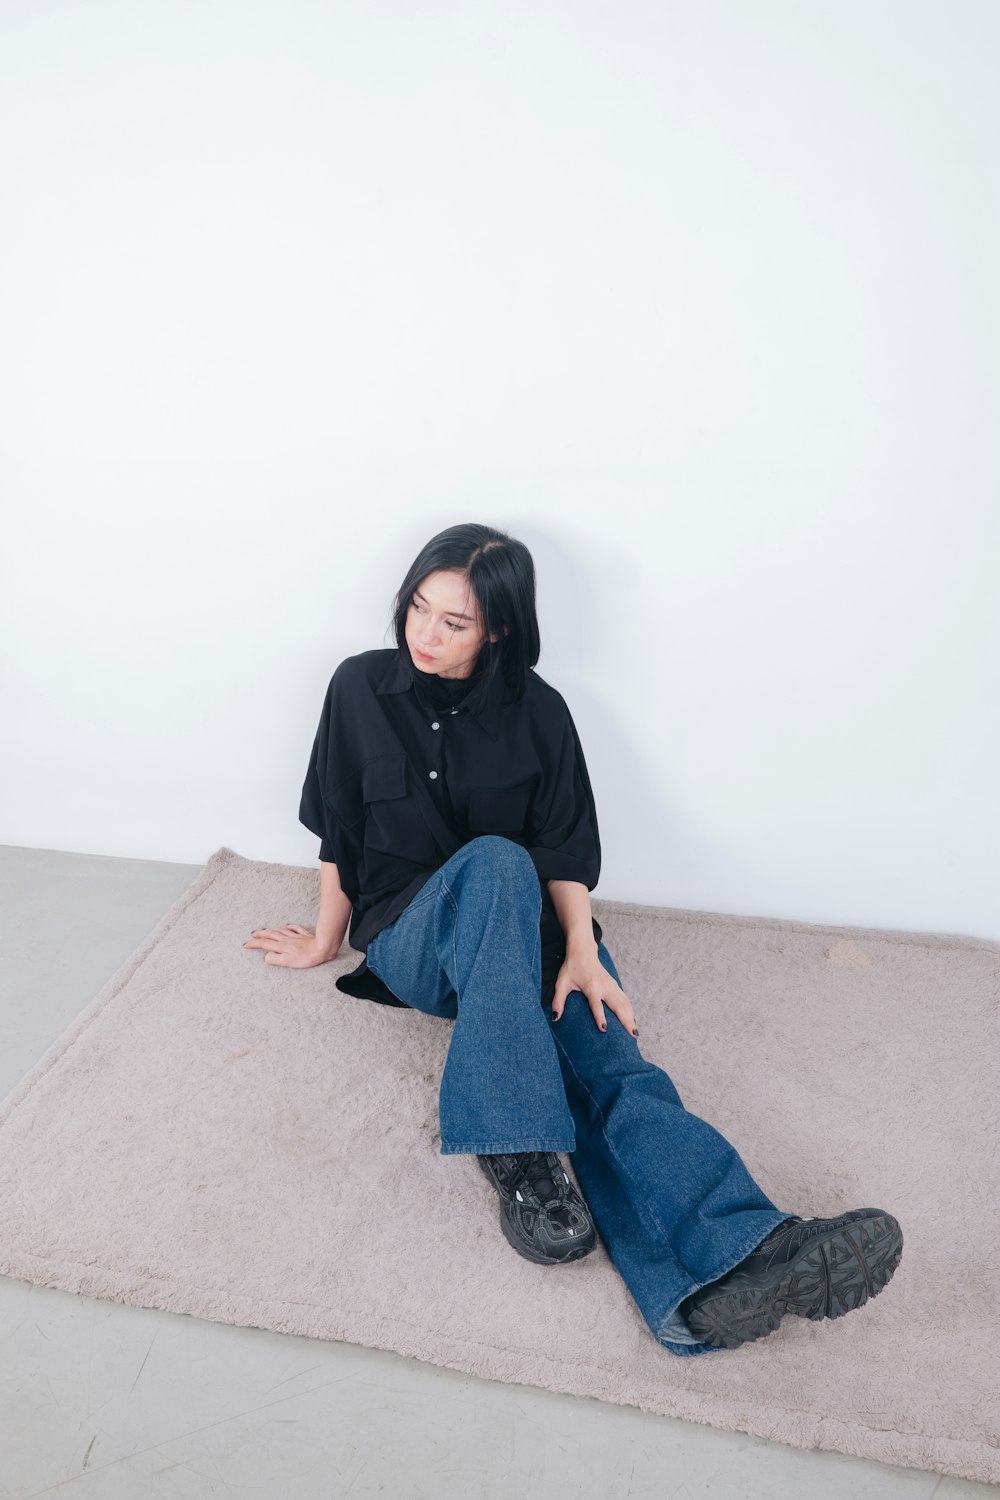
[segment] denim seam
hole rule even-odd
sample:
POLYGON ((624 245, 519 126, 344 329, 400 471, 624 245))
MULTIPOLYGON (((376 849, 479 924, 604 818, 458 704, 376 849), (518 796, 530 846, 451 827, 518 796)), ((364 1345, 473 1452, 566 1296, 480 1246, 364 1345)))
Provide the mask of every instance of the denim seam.
MULTIPOLYGON (((533 949, 531 963, 531 971, 534 973, 536 954, 540 954, 541 935, 540 934, 540 925, 536 922, 536 941, 533 949)), ((541 977, 539 983, 539 991, 536 997, 540 1006, 541 1002, 541 977)), ((540 956, 539 958, 539 975, 541 971, 540 956)))
MULTIPOLYGON (((458 972, 457 959, 457 922, 452 922, 452 950, 453 966, 456 977, 458 972)), ((448 897, 457 916, 459 908, 454 896, 443 875, 441 881, 441 889, 448 897)), ((540 947, 541 939, 540 927, 536 919, 536 942, 532 957, 532 965, 534 960, 534 951, 540 947)), ((539 898, 538 919, 540 919, 542 906, 541 889, 539 882, 538 892, 539 898)), ((461 997, 456 986, 456 993, 461 1004, 461 997)), ((539 1001, 541 997, 539 992, 539 1001)))
POLYGON ((456 979, 455 990, 459 1007, 461 1006, 462 1000, 457 984, 458 974, 457 951, 457 918, 459 909, 453 893, 442 876, 441 885, 442 892, 446 895, 452 906, 456 920, 451 921, 452 957, 452 970, 456 979))
POLYGON ((442 1142, 442 1154, 514 1154, 526 1151, 569 1153, 575 1148, 571 1145, 566 1144, 558 1137, 536 1137, 530 1145, 512 1141, 503 1141, 499 1143, 490 1140, 468 1143, 442 1142))
POLYGON ((399 915, 400 919, 403 915, 408 915, 420 909, 431 900, 435 899, 436 893, 433 889, 426 892, 420 891, 399 915))

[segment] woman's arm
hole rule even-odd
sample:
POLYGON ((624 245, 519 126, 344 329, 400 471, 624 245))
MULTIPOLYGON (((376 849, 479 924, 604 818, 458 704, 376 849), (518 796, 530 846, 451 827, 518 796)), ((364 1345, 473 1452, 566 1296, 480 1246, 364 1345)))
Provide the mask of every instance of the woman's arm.
POLYGON ((594 937, 589 889, 584 883, 563 879, 550 879, 547 884, 566 942, 567 951, 584 949, 596 951, 597 943, 594 937))
POLYGON ((326 861, 320 861, 320 908, 316 926, 315 940, 317 948, 330 960, 337 955, 347 933, 353 909, 351 899, 342 891, 337 864, 326 861))
POLYGON ((552 879, 547 882, 566 941, 566 954, 556 979, 551 1010, 552 1022, 560 1020, 568 994, 576 990, 584 994, 600 1030, 607 1031, 603 1007, 610 1009, 633 1036, 638 1036, 632 1002, 601 962, 593 932, 589 887, 579 882, 552 879))

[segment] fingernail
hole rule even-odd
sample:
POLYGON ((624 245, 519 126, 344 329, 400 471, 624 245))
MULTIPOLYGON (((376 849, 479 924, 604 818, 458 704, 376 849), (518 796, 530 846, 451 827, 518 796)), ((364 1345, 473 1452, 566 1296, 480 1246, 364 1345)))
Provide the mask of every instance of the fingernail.
POLYGON ((602 1023, 600 1027, 601 1031, 604 1032, 608 1029, 606 1023, 602 1023))
POLYGON ((633 1028, 632 1032, 633 1036, 638 1036, 638 1030, 637 1028, 633 1028))

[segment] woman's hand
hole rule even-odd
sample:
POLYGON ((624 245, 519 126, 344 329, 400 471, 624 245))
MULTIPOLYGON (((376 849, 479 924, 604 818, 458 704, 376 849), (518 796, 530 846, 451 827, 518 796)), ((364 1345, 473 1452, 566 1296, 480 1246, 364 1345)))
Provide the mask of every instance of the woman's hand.
POLYGON ((300 925, 292 924, 285 927, 255 930, 244 944, 244 948, 264 949, 264 960, 266 964, 296 968, 306 968, 316 966, 330 960, 334 956, 317 945, 314 931, 300 925))
POLYGON ((557 1022, 562 1013, 567 995, 574 990, 584 992, 599 1028, 606 1032, 603 1005, 608 1006, 633 1037, 638 1035, 631 1001, 614 978, 601 964, 595 945, 594 949, 571 949, 567 951, 556 980, 552 1004, 552 1020, 557 1022))

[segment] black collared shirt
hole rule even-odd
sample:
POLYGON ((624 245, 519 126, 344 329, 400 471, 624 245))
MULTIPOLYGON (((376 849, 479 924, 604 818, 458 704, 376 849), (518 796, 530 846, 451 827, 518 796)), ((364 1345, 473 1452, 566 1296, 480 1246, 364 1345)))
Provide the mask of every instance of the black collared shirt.
MULTIPOLYGON (((300 801, 299 820, 321 839, 319 859, 336 863, 341 887, 353 904, 348 943, 362 953, 375 935, 396 919, 431 875, 468 841, 483 834, 499 834, 526 847, 538 872, 542 896, 540 924, 543 1005, 550 1004, 566 941, 546 883, 553 878, 578 881, 592 891, 598 883, 601 855, 596 809, 582 747, 571 714, 561 694, 531 670, 525 697, 518 702, 499 674, 480 713, 474 715, 463 705, 472 684, 419 671, 404 647, 370 650, 345 659, 335 671, 327 690, 300 801)), ((361 960, 359 967, 335 981, 343 992, 385 1004, 406 1005, 361 960)), ((594 939, 600 943, 603 929, 592 916, 594 939)))

